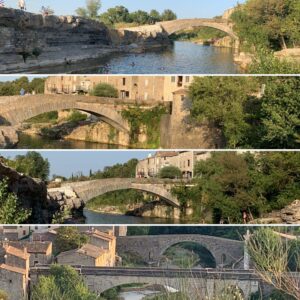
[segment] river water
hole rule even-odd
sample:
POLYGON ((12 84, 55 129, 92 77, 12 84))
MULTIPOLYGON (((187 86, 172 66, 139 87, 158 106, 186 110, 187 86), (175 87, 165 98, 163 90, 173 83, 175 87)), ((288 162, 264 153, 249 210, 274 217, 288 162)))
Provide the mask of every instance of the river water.
POLYGON ((31 135, 20 133, 19 136, 19 142, 16 148, 21 149, 123 149, 124 147, 117 145, 104 144, 100 143, 91 142, 75 140, 58 140, 48 139, 44 137, 37 135, 31 135))
POLYGON ((88 224, 179 224, 182 222, 179 220, 167 219, 159 218, 139 217, 123 215, 109 214, 100 213, 85 209, 84 209, 85 223, 88 224))
POLYGON ((98 64, 94 62, 93 67, 90 66, 84 67, 80 70, 73 71, 73 73, 82 73, 133 74, 234 74, 239 73, 239 68, 234 64, 233 57, 233 50, 229 48, 223 48, 211 46, 199 45, 190 42, 176 41, 173 46, 163 50, 155 51, 150 51, 140 54, 131 53, 114 55, 105 61, 98 64))

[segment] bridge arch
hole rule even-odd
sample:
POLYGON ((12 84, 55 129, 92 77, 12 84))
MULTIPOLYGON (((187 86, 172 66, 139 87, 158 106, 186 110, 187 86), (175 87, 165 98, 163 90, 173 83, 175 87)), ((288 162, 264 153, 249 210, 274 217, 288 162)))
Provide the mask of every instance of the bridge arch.
POLYGON ((13 126, 18 126, 23 122, 35 116, 48 112, 70 109, 74 109, 90 113, 99 116, 103 121, 124 132, 129 133, 130 131, 130 127, 128 123, 116 109, 115 103, 108 101, 114 101, 111 99, 105 99, 94 97, 67 95, 33 95, 35 96, 12 97, 3 108, 0 109, 0 117, 3 123, 13 126))
POLYGON ((227 20, 209 19, 199 19, 195 18, 197 19, 181 19, 170 21, 161 22, 157 23, 161 26, 168 35, 172 35, 176 32, 190 28, 204 27, 208 27, 216 29, 226 33, 227 34, 234 40, 238 40, 238 36, 235 34, 227 20))
POLYGON ((143 183, 138 181, 134 179, 118 178, 114 178, 112 179, 105 179, 95 180, 77 183, 69 183, 68 186, 72 188, 84 204, 95 197, 103 195, 109 192, 131 189, 137 190, 149 193, 158 196, 169 204, 175 207, 180 207, 178 199, 174 196, 171 193, 163 184, 151 183, 143 183))
MULTIPOLYGON (((173 244, 169 247, 168 247, 164 250, 162 250, 161 255, 162 258, 166 256, 168 252, 168 250, 172 248, 172 247, 181 246, 182 248, 191 250, 198 255, 198 259, 196 263, 199 264, 200 261, 200 266, 203 268, 216 268, 217 264, 216 259, 211 251, 201 243, 193 241, 188 241, 183 240, 181 241, 173 244), (202 258, 204 263, 203 265, 201 264, 202 260, 202 258)), ((196 266, 190 266, 192 268, 196 266)))

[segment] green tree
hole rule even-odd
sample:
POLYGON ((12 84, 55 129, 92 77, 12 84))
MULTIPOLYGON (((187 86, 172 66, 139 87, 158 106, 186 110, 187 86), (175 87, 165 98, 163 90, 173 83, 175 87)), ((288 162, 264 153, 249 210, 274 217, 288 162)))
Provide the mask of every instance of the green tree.
POLYGON ((96 20, 99 16, 99 12, 101 8, 102 5, 100 0, 86 0, 86 6, 85 8, 83 7, 78 8, 76 11, 77 14, 82 17, 96 20))
POLYGON ((100 83, 95 86, 91 93, 91 95, 99 97, 105 97, 114 98, 118 98, 118 90, 113 86, 109 84, 105 83, 100 83))
POLYGON ((57 229, 57 234, 54 245, 55 245, 55 252, 58 253, 78 248, 82 246, 84 244, 88 242, 88 237, 85 235, 79 232, 79 230, 75 227, 61 227, 57 229))
POLYGON ((10 192, 9 193, 8 184, 8 180, 6 179, 2 179, 4 180, 0 180, 0 223, 3 224, 20 224, 24 222, 28 219, 31 214, 31 211, 23 208, 21 207, 17 197, 14 193, 10 192))
POLYGON ((130 13, 130 19, 134 22, 138 24, 142 25, 150 23, 150 17, 148 13, 145 11, 140 10, 130 13))
POLYGON ((175 20, 177 19, 177 15, 171 10, 169 9, 167 9, 163 11, 161 15, 161 20, 164 21, 168 21, 175 20))
POLYGON ((30 82, 29 86, 29 90, 30 92, 35 91, 35 93, 40 94, 44 94, 45 83, 45 79, 43 78, 35 78, 30 82))
POLYGON ((149 16, 151 20, 151 23, 155 23, 161 21, 162 19, 160 14, 156 9, 155 11, 154 9, 150 11, 149 16))
POLYGON ((191 117, 201 123, 208 123, 221 129, 224 135, 228 147, 235 148, 245 143, 245 136, 249 129, 249 125, 247 122, 248 115, 245 111, 246 104, 249 100, 249 94, 250 94, 258 90, 258 85, 255 79, 236 77, 199 77, 194 80, 189 89, 189 96, 192 102, 191 113, 191 117))
POLYGON ((113 8, 110 8, 104 13, 100 16, 100 20, 107 24, 126 23, 131 21, 130 16, 128 9, 123 6, 117 6, 113 8))
POLYGON ((159 172, 159 177, 162 178, 177 179, 182 178, 182 174, 180 169, 175 166, 165 166, 167 167, 163 167, 159 172))
POLYGON ((24 155, 17 155, 14 160, 9 161, 8 164, 19 172, 24 173, 29 176, 36 178, 39 178, 43 180, 47 180, 49 175, 50 169, 50 165, 48 159, 44 159, 40 153, 35 151, 31 151, 24 155))
POLYGON ((275 77, 267 81, 265 93, 262 99, 261 110, 263 130, 262 135, 262 142, 266 147, 275 148, 299 148, 300 142, 300 79, 296 77, 275 77))
POLYGON ((32 299, 35 300, 43 299, 46 300, 67 300, 71 299, 78 300, 96 300, 101 298, 93 293, 89 291, 87 287, 82 278, 75 269, 70 266, 52 265, 50 271, 50 276, 41 276, 38 281, 38 282, 33 288, 32 295, 32 299))

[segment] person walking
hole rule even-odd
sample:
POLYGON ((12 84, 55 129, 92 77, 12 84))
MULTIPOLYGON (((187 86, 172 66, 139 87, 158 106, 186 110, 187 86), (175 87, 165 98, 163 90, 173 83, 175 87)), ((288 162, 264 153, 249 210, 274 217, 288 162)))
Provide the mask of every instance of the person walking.
POLYGON ((19 0, 19 8, 22 10, 26 10, 26 5, 25 0, 19 0))

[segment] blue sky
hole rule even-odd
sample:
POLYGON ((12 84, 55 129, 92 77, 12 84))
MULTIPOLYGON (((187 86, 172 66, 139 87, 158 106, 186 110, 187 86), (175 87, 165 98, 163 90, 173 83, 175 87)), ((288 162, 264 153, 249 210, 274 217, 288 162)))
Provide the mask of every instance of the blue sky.
MULTIPOLYGON (((124 163, 133 158, 142 159, 147 157, 150 153, 154 154, 154 151, 125 151, 120 150, 116 151, 39 151, 43 157, 48 159, 50 163, 51 167, 51 175, 56 174, 68 177, 77 172, 82 171, 84 175, 88 175, 90 170, 96 171, 100 169, 101 170, 106 166, 110 166, 119 163, 124 163)), ((17 155, 24 155, 28 151, 0 151, 0 156, 8 157, 12 158, 17 155)))
MULTIPOLYGON (((201 18, 207 18, 222 14, 227 9, 233 7, 237 4, 238 0, 185 0, 183 1, 177 0, 108 0, 102 0, 102 12, 106 11, 109 8, 118 5, 122 5, 126 7, 131 11, 140 9, 148 11, 152 9, 157 9, 158 11, 162 11, 167 8, 170 8, 176 12, 179 18, 192 18, 196 17, 201 18)), ((27 10, 33 12, 38 12, 42 6, 50 6, 58 15, 73 14, 78 7, 85 5, 85 0, 26 0, 27 6, 27 10)), ((5 0, 6 6, 16 8, 17 6, 18 0, 5 0)), ((239 0, 240 4, 246 1, 244 0, 239 0)))

